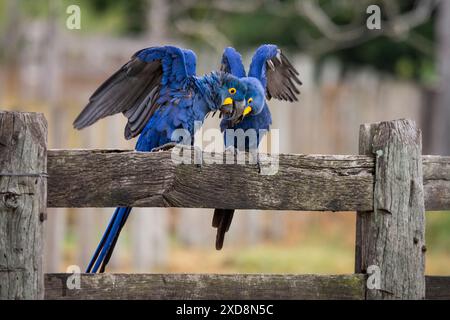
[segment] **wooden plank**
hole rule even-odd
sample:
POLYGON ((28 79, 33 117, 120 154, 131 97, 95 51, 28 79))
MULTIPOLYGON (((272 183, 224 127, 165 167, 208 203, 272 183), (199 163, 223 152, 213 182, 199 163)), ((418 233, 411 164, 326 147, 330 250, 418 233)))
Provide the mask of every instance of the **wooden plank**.
MULTIPOLYGON (((82 299, 174 299, 364 299, 365 275, 360 274, 350 275, 284 275, 280 274, 240 275, 188 274, 81 274, 80 289, 69 290, 66 285, 68 278, 71 274, 45 274, 45 299, 54 300, 65 299, 69 300, 82 299)), ((426 299, 450 299, 450 276, 426 276, 426 299)))
POLYGON ((450 276, 426 276, 426 299, 433 300, 450 300, 450 276))
POLYGON ((171 299, 210 299, 215 300, 238 299, 356 299, 364 299, 364 275, 270 275, 258 274, 252 275, 248 274, 244 275, 188 274, 82 274, 80 279, 81 289, 68 290, 66 285, 69 274, 47 274, 45 278, 46 288, 46 299, 52 300, 57 299, 158 299, 162 300, 171 299))
MULTIPOLYGON (((49 207, 112 207, 116 206, 155 207, 219 208, 335 211, 368 210, 372 209, 373 175, 374 159, 359 156, 279 155, 279 172, 275 175, 259 175, 257 165, 204 164, 200 167, 196 165, 175 164, 171 158, 171 152, 145 153, 98 150, 82 151, 54 150, 49 153, 48 163, 49 169, 49 207)), ((204 154, 205 161, 211 161, 211 155, 204 154)))
MULTIPOLYGON (((357 211, 356 219, 355 238, 355 273, 366 273, 366 267, 368 266, 363 266, 365 253, 362 251, 364 246, 365 236, 364 234, 368 232, 367 230, 370 219, 370 216, 373 212, 373 206, 371 211, 357 211)), ((373 157, 372 153, 373 137, 375 133, 375 127, 368 124, 366 125, 361 125, 359 133, 359 154, 368 156, 373 157)))
POLYGON ((370 213, 358 213, 355 266, 357 273, 371 273, 374 281, 366 292, 366 299, 425 299, 425 293, 425 213, 421 153, 422 147, 420 130, 416 128, 415 123, 409 120, 397 120, 367 125, 363 125, 361 129, 361 152, 370 152, 376 155, 374 197, 374 211, 370 213))
POLYGON ((11 299, 42 299, 44 295, 44 281, 42 260, 43 254, 43 222, 46 217, 46 193, 47 189, 45 176, 46 168, 47 138, 47 123, 43 115, 34 113, 0 112, 0 300, 11 299))
POLYGON ((423 181, 424 185, 425 207, 428 211, 450 210, 450 157, 444 156, 426 155, 428 156, 422 156, 423 168, 423 181))
MULTIPOLYGON (((48 165, 49 174, 48 207, 110 207, 131 205, 135 207, 196 207, 200 208, 231 207, 242 209, 263 209, 326 211, 369 211, 373 209, 373 179, 374 161, 372 156, 298 155, 280 155, 278 175, 270 176, 259 175, 255 165, 238 166, 226 165, 204 165, 200 168, 195 165, 176 165, 171 161, 170 152, 147 153, 113 150, 49 150, 48 165)), ((450 157, 434 156, 423 156, 425 202, 427 210, 439 210, 450 209, 450 157)), ((205 154, 207 159, 212 156, 205 154)))

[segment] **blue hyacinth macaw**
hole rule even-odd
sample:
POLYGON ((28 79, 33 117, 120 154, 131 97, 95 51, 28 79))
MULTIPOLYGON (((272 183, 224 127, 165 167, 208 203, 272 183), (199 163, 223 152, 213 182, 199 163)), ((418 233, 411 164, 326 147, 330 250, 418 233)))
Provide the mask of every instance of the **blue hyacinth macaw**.
MULTIPOLYGON (((235 122, 243 113, 245 106, 246 85, 236 77, 224 72, 214 72, 200 77, 196 76, 196 57, 194 52, 170 46, 146 48, 133 55, 130 61, 126 64, 100 86, 90 99, 89 103, 75 120, 74 127, 78 129, 84 128, 107 116, 119 113, 123 113, 128 119, 125 131, 125 138, 130 139, 139 135, 136 147, 136 151, 153 151, 173 145, 178 142, 172 140, 172 133, 177 129, 183 129, 188 131, 191 137, 194 137, 194 121, 203 122, 206 115, 210 112, 220 111, 228 121, 235 122)), ((104 272, 112 253, 120 233, 131 212, 132 207, 119 207, 115 211, 107 228, 87 268, 86 273, 104 272)))
MULTIPOLYGON (((261 100, 260 88, 258 89, 256 84, 253 86, 248 86, 246 95, 247 105, 242 116, 244 118, 238 122, 234 122, 224 119, 220 122, 222 131, 229 129, 242 129, 245 131, 249 129, 256 129, 256 145, 251 145, 247 139, 244 146, 237 145, 237 140, 228 141, 226 133, 224 133, 225 147, 231 147, 240 151, 244 151, 248 152, 258 148, 260 142, 272 123, 271 113, 264 97, 264 93, 268 101, 272 98, 291 102, 298 101, 297 95, 300 93, 297 86, 302 84, 298 77, 299 73, 297 71, 277 46, 268 44, 259 47, 254 54, 249 70, 248 77, 246 75, 241 56, 235 49, 230 47, 225 49, 223 55, 221 65, 221 70, 232 74, 244 81, 249 82, 256 83, 263 88, 263 96, 261 100)), ((234 209, 215 209, 213 218, 212 227, 217 228, 216 243, 216 249, 221 250, 223 244, 225 233, 229 230, 234 214, 234 209)))

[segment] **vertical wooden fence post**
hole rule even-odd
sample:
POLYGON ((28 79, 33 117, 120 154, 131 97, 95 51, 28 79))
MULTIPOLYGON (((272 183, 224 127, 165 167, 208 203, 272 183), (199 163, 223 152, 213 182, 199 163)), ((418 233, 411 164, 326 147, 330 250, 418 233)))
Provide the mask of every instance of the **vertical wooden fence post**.
POLYGON ((44 279, 42 267, 43 249, 43 223, 46 217, 47 191, 46 169, 47 163, 47 124, 43 114, 10 112, 0 112, 0 299, 44 299, 44 279))
POLYGON ((425 216, 421 151, 422 153, 421 132, 416 127, 414 122, 409 120, 398 120, 373 124, 361 125, 359 147, 360 154, 375 155, 374 212, 357 212, 355 269, 356 273, 369 273, 366 290, 366 299, 425 299, 425 216))

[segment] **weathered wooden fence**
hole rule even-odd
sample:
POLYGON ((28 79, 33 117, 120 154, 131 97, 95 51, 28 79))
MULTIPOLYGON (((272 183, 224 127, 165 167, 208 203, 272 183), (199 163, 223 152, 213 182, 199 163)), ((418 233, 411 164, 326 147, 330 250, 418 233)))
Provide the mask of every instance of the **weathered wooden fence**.
POLYGON ((152 299, 199 298, 224 299, 450 299, 450 277, 425 277, 425 210, 450 210, 450 157, 421 155, 421 134, 412 121, 402 120, 363 125, 360 132, 360 155, 279 155, 279 173, 271 176, 260 175, 255 165, 182 165, 172 162, 170 152, 148 153, 108 150, 47 150, 47 125, 43 114, 0 112, 0 299, 112 299, 127 298, 152 299), (47 207, 110 207, 127 205, 137 207, 185 207, 200 208, 229 207, 241 209, 302 210, 317 211, 357 211, 355 275, 235 275, 121 274, 81 275, 80 288, 68 289, 69 274, 42 274, 43 230, 47 207))

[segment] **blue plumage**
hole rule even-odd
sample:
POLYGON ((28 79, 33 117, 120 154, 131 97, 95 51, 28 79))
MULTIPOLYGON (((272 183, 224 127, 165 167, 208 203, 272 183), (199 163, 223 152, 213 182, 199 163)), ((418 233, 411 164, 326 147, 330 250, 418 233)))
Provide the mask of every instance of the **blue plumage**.
MULTIPOLYGON (((139 135, 136 147, 136 151, 150 151, 167 143, 178 142, 172 140, 172 135, 176 129, 184 129, 194 138, 194 121, 202 122, 208 113, 220 110, 230 122, 235 122, 238 116, 243 113, 245 95, 247 88, 243 82, 234 76, 221 72, 215 72, 201 77, 195 76, 196 62, 196 56, 192 51, 170 46, 143 49, 136 53, 132 59, 102 85, 90 99, 89 103, 74 122, 75 128, 81 129, 94 123, 104 117, 121 112, 129 119, 124 135, 128 139, 139 135)), ((131 208, 117 208, 89 264, 86 272, 103 272, 109 260, 121 230, 131 212, 131 208)))
POLYGON ((267 81, 266 68, 267 62, 274 58, 278 55, 279 51, 278 47, 275 45, 267 44, 262 46, 258 48, 253 57, 249 68, 248 77, 254 77, 260 80, 264 88, 268 87, 267 86, 267 81))
MULTIPOLYGON (((229 47, 224 50, 222 61, 222 70, 230 73, 246 81, 254 81, 256 78, 262 86, 263 90, 261 100, 261 92, 259 88, 251 89, 247 89, 246 100, 252 98, 254 101, 252 113, 237 124, 232 124, 225 119, 221 121, 221 129, 242 129, 269 130, 272 123, 272 119, 270 110, 264 97, 265 92, 269 90, 267 85, 268 77, 266 72, 268 64, 275 65, 272 59, 281 59, 281 52, 276 45, 268 44, 259 47, 253 56, 249 71, 247 78, 241 55, 233 48, 229 47), (259 99, 256 103, 255 99, 259 99)), ((295 75, 296 72, 294 68, 291 74, 285 75, 283 80, 287 82, 292 81, 288 79, 295 75)), ((292 90, 295 94, 300 93, 290 86, 287 90, 292 90)), ((275 86, 285 86, 284 82, 280 84, 276 83, 275 86)), ((263 137, 262 135, 258 140, 258 145, 263 137)), ((292 101, 296 100, 293 94, 292 101)), ((289 62, 287 66, 292 66, 289 62)), ((274 82, 279 79, 273 79, 274 82)), ((228 146, 231 144, 225 144, 228 146)))
MULTIPOLYGON (((228 147, 232 146, 243 151, 253 151, 253 149, 257 149, 265 133, 269 130, 272 123, 272 117, 268 106, 265 97, 269 100, 273 97, 280 100, 293 101, 297 101, 297 96, 299 92, 296 85, 301 85, 300 81, 297 77, 298 73, 289 61, 277 46, 268 44, 260 46, 254 54, 249 70, 248 78, 246 75, 241 56, 234 48, 225 48, 222 59, 221 70, 232 74, 240 78, 247 86, 246 100, 248 111, 241 122, 236 124, 225 119, 220 124, 222 131, 230 129, 242 129, 245 131, 251 129, 255 130, 257 139, 256 144, 250 144, 248 138, 242 146, 238 144, 238 140, 228 141, 226 131, 224 135, 225 146, 228 147)), ((234 213, 234 209, 216 209, 214 213, 212 225, 217 228, 216 245, 217 251, 222 248, 225 234, 228 230, 231 224, 234 213)))
MULTIPOLYGON (((264 90, 259 80, 252 77, 242 77, 241 81, 247 85, 246 98, 247 106, 251 108, 250 113, 237 123, 232 123, 226 119, 222 119, 220 126, 222 131, 229 129, 238 130, 236 129, 241 129, 245 131, 251 129, 256 131, 257 141, 253 148, 257 148, 265 133, 269 130, 272 123, 271 113, 265 99, 264 90)), ((248 141, 246 141, 243 147, 237 144, 237 140, 233 141, 227 141, 227 135, 224 134, 225 147, 233 146, 241 151, 251 151, 252 147, 251 148, 248 141)))
POLYGON ((240 78, 246 77, 246 74, 245 69, 242 62, 242 58, 239 52, 237 52, 234 48, 230 47, 227 47, 224 51, 222 58, 222 70, 232 74, 237 77, 240 78))

